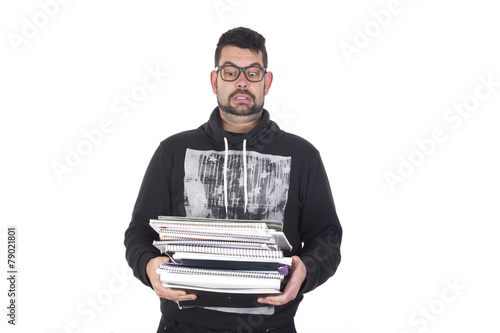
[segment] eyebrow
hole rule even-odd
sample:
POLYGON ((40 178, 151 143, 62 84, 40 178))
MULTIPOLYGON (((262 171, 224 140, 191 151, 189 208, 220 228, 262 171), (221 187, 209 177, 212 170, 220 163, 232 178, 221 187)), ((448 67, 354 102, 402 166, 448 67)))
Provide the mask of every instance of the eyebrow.
MULTIPOLYGON (((223 67, 225 65, 229 65, 237 67, 240 67, 230 61, 227 61, 223 63, 223 67)), ((250 67, 255 66, 263 67, 260 63, 256 62, 255 62, 248 66, 244 66, 246 67, 250 67)))

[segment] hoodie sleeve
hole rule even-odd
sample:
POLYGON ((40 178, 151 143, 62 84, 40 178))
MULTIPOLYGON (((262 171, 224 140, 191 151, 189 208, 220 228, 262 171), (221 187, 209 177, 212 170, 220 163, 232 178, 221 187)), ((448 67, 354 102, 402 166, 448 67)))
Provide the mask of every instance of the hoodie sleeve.
POLYGON ((302 196, 302 207, 300 218, 299 230, 301 235, 301 240, 304 244, 300 257, 306 266, 307 270, 307 274, 306 279, 303 284, 301 292, 304 293, 311 291, 323 283, 334 274, 341 260, 340 247, 342 236, 342 229, 336 211, 327 175, 318 151, 316 149, 314 156, 308 160, 308 170, 301 179, 303 191, 302 196))
POLYGON ((149 224, 150 219, 155 218, 159 215, 170 215, 171 210, 170 203, 170 188, 169 179, 171 179, 168 174, 172 172, 172 166, 167 160, 164 151, 160 145, 154 154, 146 171, 133 212, 131 221, 125 233, 126 258, 136 277, 146 285, 152 287, 146 272, 146 266, 149 260, 161 255, 157 248, 152 245, 153 241, 157 239, 158 235, 149 224))

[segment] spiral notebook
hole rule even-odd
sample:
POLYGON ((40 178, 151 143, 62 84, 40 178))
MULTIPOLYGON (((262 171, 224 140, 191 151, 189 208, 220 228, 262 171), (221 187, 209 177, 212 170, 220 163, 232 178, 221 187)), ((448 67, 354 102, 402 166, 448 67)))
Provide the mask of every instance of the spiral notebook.
POLYGON ((273 229, 277 231, 283 231, 282 228, 283 224, 281 221, 261 220, 254 220, 232 219, 220 219, 208 218, 186 217, 160 216, 159 216, 157 221, 168 221, 173 222, 190 224, 195 223, 201 223, 205 225, 212 224, 217 226, 226 225, 237 225, 242 226, 246 225, 248 226, 253 224, 255 226, 264 228, 273 229))
POLYGON ((194 239, 220 241, 242 242, 275 245, 284 251, 293 249, 282 231, 282 222, 276 221, 236 220, 212 219, 208 218, 204 219, 198 218, 192 219, 176 217, 170 217, 162 216, 161 218, 149 220, 152 228, 159 233, 161 240, 170 239, 174 240, 185 239, 194 239))
POLYGON ((159 234, 159 240, 154 241, 153 245, 172 259, 169 264, 163 264, 157 270, 164 287, 184 290, 198 296, 195 301, 183 302, 185 306, 210 306, 247 307, 264 306, 255 302, 258 297, 281 294, 291 262, 291 257, 284 256, 283 250, 291 250, 291 246, 283 232, 282 223, 277 221, 231 220, 159 216, 159 218, 150 220, 150 225, 159 234))
POLYGON ((172 265, 173 264, 162 264, 157 272, 160 276, 160 280, 169 282, 164 283, 172 286, 181 286, 188 287, 192 289, 208 290, 213 291, 222 289, 225 291, 233 290, 239 292, 251 293, 252 289, 274 290, 279 291, 284 276, 277 271, 249 271, 237 270, 215 269, 206 269, 172 265))
POLYGON ((222 247, 223 246, 218 247, 194 245, 180 245, 166 244, 162 241, 155 241, 154 244, 162 253, 168 253, 175 262, 181 261, 183 263, 187 260, 207 260, 230 261, 262 262, 267 263, 276 263, 284 265, 291 265, 291 257, 284 257, 283 253, 281 250, 246 248, 222 247))

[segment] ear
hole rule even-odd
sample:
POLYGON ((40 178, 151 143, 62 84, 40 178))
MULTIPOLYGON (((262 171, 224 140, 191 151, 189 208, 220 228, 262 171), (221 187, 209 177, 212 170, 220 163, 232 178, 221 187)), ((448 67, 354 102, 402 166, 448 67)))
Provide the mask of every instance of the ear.
POLYGON ((265 95, 267 95, 271 86, 273 79, 273 74, 272 72, 268 72, 265 74, 264 81, 264 89, 265 95))
POLYGON ((218 73, 214 70, 213 69, 210 75, 211 84, 213 91, 214 94, 216 94, 217 82, 217 75, 218 73))

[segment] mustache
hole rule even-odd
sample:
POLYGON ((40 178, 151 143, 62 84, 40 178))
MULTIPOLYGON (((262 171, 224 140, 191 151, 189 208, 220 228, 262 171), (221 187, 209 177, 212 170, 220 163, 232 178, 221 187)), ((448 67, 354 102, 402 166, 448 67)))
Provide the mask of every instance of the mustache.
POLYGON ((234 92, 229 96, 229 99, 231 99, 238 94, 242 94, 247 95, 253 100, 255 100, 255 96, 250 92, 246 90, 238 90, 234 92))

